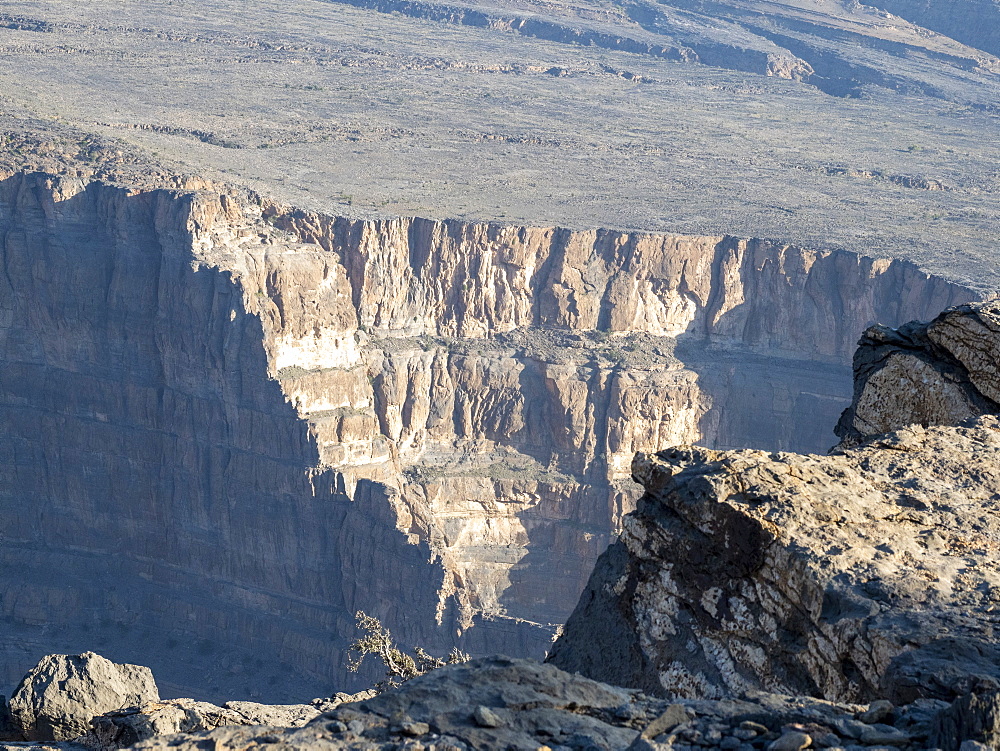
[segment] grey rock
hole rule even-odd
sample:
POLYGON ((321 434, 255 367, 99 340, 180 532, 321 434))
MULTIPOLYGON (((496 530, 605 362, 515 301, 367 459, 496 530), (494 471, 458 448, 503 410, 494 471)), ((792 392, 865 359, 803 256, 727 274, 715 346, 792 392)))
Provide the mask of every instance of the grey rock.
POLYGON ((832 728, 846 738, 857 740, 865 730, 865 724, 856 720, 842 718, 838 718, 832 722, 832 728))
POLYGON ((643 738, 654 738, 662 734, 673 730, 678 726, 688 721, 689 717, 686 709, 683 705, 677 704, 672 704, 643 730, 641 734, 643 738))
POLYGON ((104 748, 124 748, 142 740, 162 735, 203 731, 226 725, 259 724, 242 721, 243 717, 237 713, 209 703, 186 699, 175 699, 162 701, 146 702, 141 705, 100 715, 91 720, 92 733, 104 748))
POLYGON ((311 705, 271 705, 245 701, 227 701, 221 707, 240 719, 240 722, 228 724, 267 725, 287 727, 302 727, 324 711, 328 711, 345 702, 333 699, 322 702, 319 706, 311 705))
POLYGON ((912 740, 911 736, 896 729, 885 725, 875 725, 873 726, 866 726, 862 731, 859 739, 864 743, 869 745, 890 746, 901 746, 906 745, 912 740))
POLYGON ((70 740, 89 732, 91 718, 110 711, 159 699, 157 688, 150 670, 142 666, 114 663, 91 651, 80 655, 48 655, 26 674, 11 698, 10 709, 14 725, 27 740, 56 741, 70 740))
POLYGON ((975 416, 1000 413, 1000 301, 992 300, 949 308, 929 323, 911 322, 895 330, 878 325, 865 330, 854 357, 854 397, 851 405, 843 414, 835 430, 845 445, 853 445, 865 439, 910 425, 954 425, 975 416))
POLYGON ((891 717, 894 711, 894 707, 892 703, 886 700, 877 700, 869 705, 868 709, 858 715, 858 719, 862 722, 869 724, 879 723, 891 717))
MULTIPOLYGON (((666 701, 638 691, 601 684, 542 663, 496 657, 435 670, 369 700, 343 705, 316 718, 303 728, 248 727, 221 727, 210 731, 152 738, 135 745, 140 749, 195 751, 211 745, 218 751, 233 751, 251 746, 281 749, 296 747, 390 751, 401 748, 538 749, 542 747, 580 751, 623 749, 642 750, 724 748, 741 751, 761 748, 788 735, 787 743, 810 736, 818 747, 837 747, 840 743, 816 743, 821 736, 837 737, 828 730, 842 720, 861 728, 872 728, 853 719, 863 706, 750 691, 743 699, 666 701), (481 722, 493 713, 504 721, 495 727, 481 722)), ((921 748, 926 736, 914 731, 912 749, 921 748)))
POLYGON ((474 711, 473 716, 476 723, 480 726, 493 728, 500 727, 504 724, 502 718, 495 712, 486 706, 478 705, 474 711))
MULTIPOLYGON (((101 715, 91 721, 94 736, 105 749, 127 747, 139 741, 162 735, 201 732, 224 726, 249 725, 256 726, 301 727, 322 713, 345 703, 336 698, 319 701, 319 705, 268 705, 243 701, 231 701, 219 706, 209 703, 183 698, 144 703, 140 706, 101 715)), ((354 698, 341 693, 339 697, 354 698)))
POLYGON ((946 751, 955 751, 969 741, 985 744, 992 749, 1000 746, 1000 693, 992 692, 983 695, 969 694, 958 698, 947 708, 938 713, 934 720, 929 736, 929 743, 946 751))
POLYGON ((811 737, 807 734, 795 731, 784 733, 776 740, 771 743, 767 746, 768 751, 800 751, 809 747, 812 743, 811 737))
POLYGON ((720 698, 750 689, 819 696, 834 701, 865 702, 884 698, 903 705, 921 697, 951 700, 967 692, 995 688, 1000 677, 1000 650, 993 637, 992 618, 1000 576, 994 541, 1000 530, 1000 421, 988 414, 958 426, 909 427, 830 456, 712 450, 689 446, 635 457, 632 476, 647 489, 635 512, 625 517, 621 536, 600 559, 579 603, 547 660, 561 668, 667 697, 720 698), (933 550, 923 543, 933 533, 943 542, 933 550))
POLYGON ((418 737, 426 734, 430 732, 430 728, 428 723, 420 722, 404 722, 399 725, 399 732, 406 736, 418 737))
POLYGON ((818 748, 829 749, 839 747, 842 741, 835 733, 828 732, 826 733, 818 733, 812 735, 813 745, 818 748))

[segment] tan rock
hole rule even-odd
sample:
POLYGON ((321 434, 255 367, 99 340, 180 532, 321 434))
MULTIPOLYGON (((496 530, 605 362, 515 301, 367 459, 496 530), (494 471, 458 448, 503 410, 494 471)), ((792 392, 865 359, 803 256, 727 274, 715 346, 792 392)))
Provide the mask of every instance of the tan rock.
POLYGON ((831 457, 680 447, 635 458, 634 475, 647 489, 635 513, 626 517, 622 537, 600 559, 585 592, 548 659, 561 668, 668 696, 715 697, 751 690, 805 693, 833 700, 859 701, 883 698, 905 703, 921 696, 947 699, 1000 685, 991 615, 1000 578, 993 532, 1000 489, 1000 422, 988 415, 958 427, 908 428, 831 457))

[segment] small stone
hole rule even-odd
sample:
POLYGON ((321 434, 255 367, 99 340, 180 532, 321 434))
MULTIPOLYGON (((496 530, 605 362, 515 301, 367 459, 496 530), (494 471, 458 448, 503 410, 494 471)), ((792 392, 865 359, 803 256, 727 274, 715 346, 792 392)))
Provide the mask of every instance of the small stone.
POLYGON ((348 725, 340 721, 334 721, 327 724, 327 730, 334 733, 345 733, 348 729, 348 725))
POLYGON ((753 729, 740 727, 733 731, 733 736, 741 740, 750 740, 756 737, 760 734, 753 729))
POLYGON ((769 732, 767 727, 759 723, 748 720, 744 720, 739 725, 739 729, 753 731, 760 736, 769 732))
POLYGON ((723 751, 734 751, 740 747, 741 743, 739 739, 732 736, 727 736, 718 744, 718 748, 723 749, 723 751))
POLYGON ((673 729, 689 720, 686 707, 681 704, 672 704, 643 730, 641 734, 642 738, 654 738, 673 729))
POLYGON ((503 719, 495 712, 486 706, 478 705, 474 711, 473 716, 475 723, 481 727, 490 728, 502 727, 504 724, 503 719))
POLYGON ((871 724, 880 723, 891 717, 895 710, 894 704, 886 700, 878 700, 871 703, 867 710, 857 715, 857 719, 867 724, 871 724))
POLYGON ((797 731, 786 732, 767 746, 768 751, 799 751, 810 747, 812 740, 809 735, 797 731))
POLYGON ((879 745, 900 746, 907 745, 911 740, 911 736, 908 734, 886 725, 867 726, 861 732, 859 740, 866 745, 879 745))
POLYGON ((990 751, 991 747, 979 742, 972 740, 967 740, 962 742, 961 746, 959 747, 959 751, 990 751))
POLYGON ((415 737, 424 735, 430 732, 430 728, 429 724, 422 722, 402 722, 399 726, 399 732, 404 735, 415 737))
POLYGON ((840 747, 841 743, 840 737, 834 733, 830 732, 822 734, 813 734, 812 737, 814 746, 818 748, 829 749, 840 747))
POLYGON ((365 727, 364 723, 359 720, 355 719, 347 723, 347 730, 356 735, 360 735, 364 733, 365 727))

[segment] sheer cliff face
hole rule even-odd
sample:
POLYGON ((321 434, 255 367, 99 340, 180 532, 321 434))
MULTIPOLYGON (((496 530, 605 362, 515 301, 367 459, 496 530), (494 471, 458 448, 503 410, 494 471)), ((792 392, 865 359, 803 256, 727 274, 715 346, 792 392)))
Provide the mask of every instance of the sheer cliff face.
POLYGON ((17 174, 0 182, 0 340, 0 414, 7 437, 0 498, 7 519, 0 554, 13 576, 0 584, 7 641, 2 658, 9 682, 44 653, 98 648, 114 659, 150 664, 165 683, 207 697, 253 690, 275 700, 340 688, 343 649, 357 608, 379 615, 405 643, 538 655, 550 641, 544 624, 561 622, 574 605, 592 565, 637 497, 627 473, 633 453, 683 442, 822 450, 830 441, 812 426, 832 423, 849 398, 848 356, 866 323, 909 321, 971 296, 966 290, 929 277, 905 264, 720 237, 675 237, 411 220, 357 221, 286 211, 256 199, 204 193, 145 192, 17 174))

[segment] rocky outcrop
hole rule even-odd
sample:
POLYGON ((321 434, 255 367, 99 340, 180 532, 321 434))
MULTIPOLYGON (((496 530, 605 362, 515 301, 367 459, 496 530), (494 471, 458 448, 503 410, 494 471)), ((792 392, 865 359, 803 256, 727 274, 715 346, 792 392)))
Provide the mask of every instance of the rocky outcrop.
POLYGON ((69 741, 90 731, 90 720, 95 716, 126 706, 159 700, 158 691, 151 672, 147 667, 125 664, 116 664, 97 654, 90 652, 78 656, 50 655, 42 659, 34 669, 27 673, 10 700, 10 710, 14 725, 26 741, 69 741))
POLYGON ((830 457, 681 447, 636 458, 632 472, 647 490, 634 514, 626 518, 621 538, 600 559, 585 592, 548 659, 560 668, 665 696, 720 697, 756 690, 809 695, 839 701, 867 701, 881 697, 904 704, 920 697, 951 700, 970 691, 997 690, 1000 658, 994 638, 994 616, 1000 574, 995 557, 996 516, 1000 485, 1000 422, 991 415, 956 427, 909 427, 830 457))
MULTIPOLYGON (((965 695, 950 705, 938 700, 922 699, 898 707, 885 700, 859 705, 757 692, 733 700, 668 700, 601 683, 529 660, 493 657, 434 670, 380 695, 370 690, 357 695, 340 694, 305 705, 276 706, 237 701, 218 706, 189 699, 155 701, 101 715, 91 721, 92 732, 66 741, 0 744, 2 751, 27 748, 71 751, 124 748, 243 749, 250 747, 357 749, 535 749, 547 747, 600 750, 628 748, 644 751, 703 748, 720 748, 741 751, 842 747, 858 749, 895 747, 915 751, 934 747, 954 751, 965 741, 993 742, 995 727, 995 695, 965 695)), ((109 690, 108 674, 94 657, 79 666, 79 674, 98 692, 109 690)), ((118 675, 111 675, 111 684, 118 685, 118 675)))
POLYGON ((993 300, 949 308, 929 323, 912 322, 895 330, 878 324, 865 331, 854 358, 854 399, 837 424, 836 433, 846 445, 911 424, 955 424, 978 415, 1000 413, 1000 302, 993 300))
POLYGON ((368 691, 355 695, 339 694, 327 699, 314 699, 310 704, 294 705, 271 705, 242 701, 228 701, 219 706, 186 698, 148 702, 93 717, 90 723, 92 736, 103 750, 129 747, 140 741, 164 735, 199 733, 226 726, 275 726, 287 728, 300 728, 324 712, 330 711, 341 704, 364 700, 375 695, 375 691, 368 691))
MULTIPOLYGON (((627 748, 642 751, 718 748, 742 751, 849 747, 857 750, 895 748, 925 751, 931 734, 940 728, 942 715, 952 716, 944 702, 923 699, 899 708, 887 702, 856 705, 764 693, 728 700, 667 700, 589 680, 534 661, 493 657, 432 671, 376 698, 335 708, 298 730, 273 727, 225 727, 209 732, 153 738, 134 746, 138 749, 174 749, 192 751, 210 746, 221 751, 252 747, 380 750, 430 748, 463 751, 470 749, 504 749, 534 751, 543 747, 599 751, 627 748)), ((962 739, 972 737, 959 730, 950 737, 962 739)))

